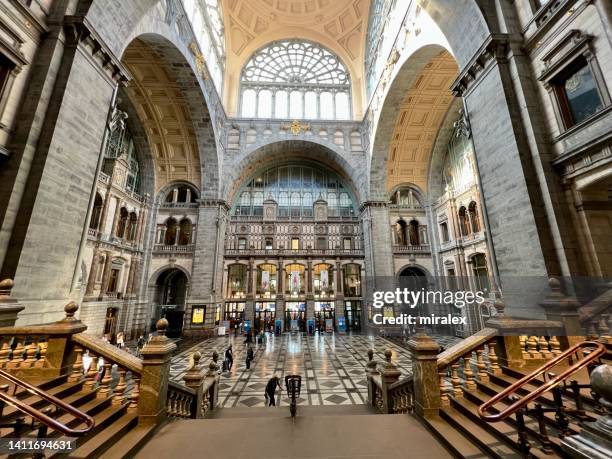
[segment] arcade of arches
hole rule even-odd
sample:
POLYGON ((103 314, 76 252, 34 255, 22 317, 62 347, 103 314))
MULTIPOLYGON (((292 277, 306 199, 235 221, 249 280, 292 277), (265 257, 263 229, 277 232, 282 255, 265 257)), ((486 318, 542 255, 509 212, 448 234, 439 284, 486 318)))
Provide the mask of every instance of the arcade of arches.
MULTIPOLYGON (((141 336, 154 335, 159 319, 168 320, 168 338, 211 342, 225 333, 270 332, 279 347, 297 333, 300 350, 315 336, 357 337, 381 333, 374 316, 393 317, 410 309, 390 301, 379 312, 372 299, 375 291, 396 289, 483 292, 486 304, 472 308, 443 303, 431 305, 427 313, 458 319, 455 325, 426 328, 428 333, 449 338, 448 345, 479 332, 501 312, 509 320, 566 321, 546 303, 561 289, 579 309, 608 294, 612 273, 612 13, 610 1, 360 0, 313 1, 237 0, 29 1, 7 0, 0 7, 0 274, 0 323, 27 327, 62 320, 66 303, 74 301, 88 334, 115 342, 119 333, 131 345, 141 336)), ((382 330, 400 349, 417 328, 395 325, 382 330)), ((608 321, 609 299, 573 316, 608 321)), ((534 334, 549 339, 550 329, 537 328, 534 334)))

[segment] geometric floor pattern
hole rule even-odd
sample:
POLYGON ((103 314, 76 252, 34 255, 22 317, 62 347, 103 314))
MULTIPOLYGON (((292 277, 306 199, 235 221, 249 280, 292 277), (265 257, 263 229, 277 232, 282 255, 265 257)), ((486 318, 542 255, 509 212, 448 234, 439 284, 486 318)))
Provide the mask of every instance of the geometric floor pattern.
MULTIPOLYGON (((386 348, 393 351, 392 359, 402 373, 401 379, 411 373, 411 360, 408 350, 380 337, 359 335, 316 334, 312 335, 284 333, 280 336, 267 334, 267 343, 254 346, 255 357, 250 370, 245 369, 246 346, 243 337, 218 337, 207 339, 172 358, 170 373, 170 379, 183 384, 183 376, 189 367, 189 356, 197 350, 202 354, 201 366, 207 367, 215 350, 219 353, 219 365, 229 344, 233 344, 234 360, 232 371, 221 374, 219 398, 219 405, 223 407, 256 407, 265 405, 264 389, 268 380, 275 374, 280 377, 283 385, 285 375, 298 374, 302 376, 301 396, 298 401, 298 405, 340 405, 365 404, 367 397, 367 387, 365 375, 365 366, 367 362, 367 350, 371 348, 375 351, 375 359, 382 365, 386 348)), ((459 339, 450 337, 432 337, 447 348, 459 339)), ((279 403, 284 405, 289 403, 284 388, 279 403)))

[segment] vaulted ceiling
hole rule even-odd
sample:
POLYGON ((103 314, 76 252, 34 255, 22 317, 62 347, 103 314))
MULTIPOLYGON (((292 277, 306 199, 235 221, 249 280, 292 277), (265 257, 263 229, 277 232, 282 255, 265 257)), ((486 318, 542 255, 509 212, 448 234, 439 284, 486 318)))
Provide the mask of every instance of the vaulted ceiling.
POLYGON ((189 108, 187 106, 184 94, 167 62, 163 60, 146 44, 136 39, 125 51, 123 61, 134 77, 127 88, 128 95, 137 112, 146 132, 155 162, 156 191, 169 182, 175 180, 187 180, 199 187, 201 174, 197 143, 189 108))
POLYGON ((351 73, 355 113, 361 115, 363 108, 362 84, 364 53, 364 42, 367 31, 370 0, 222 0, 224 20, 227 58, 225 88, 225 101, 230 113, 235 113, 237 105, 240 70, 254 51, 274 40, 290 38, 300 38, 315 41, 339 55, 351 73))
POLYGON ((387 169, 387 189, 391 190, 396 185, 408 182, 416 185, 426 192, 427 188, 428 169, 431 155, 438 132, 453 100, 453 95, 449 89, 458 73, 458 67, 453 57, 448 52, 443 51, 424 66, 423 70, 407 93, 397 117, 388 155, 387 169))

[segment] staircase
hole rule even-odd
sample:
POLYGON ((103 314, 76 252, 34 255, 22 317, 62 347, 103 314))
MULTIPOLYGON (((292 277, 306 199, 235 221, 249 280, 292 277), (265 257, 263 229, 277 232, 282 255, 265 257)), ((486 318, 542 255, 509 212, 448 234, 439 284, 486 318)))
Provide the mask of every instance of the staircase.
MULTIPOLYGON (((100 393, 100 389, 87 388, 84 380, 70 382, 65 375, 45 381, 30 381, 35 386, 71 405, 94 419, 95 425, 86 436, 75 438, 76 446, 70 453, 65 452, 47 453, 46 458, 67 457, 76 458, 123 457, 116 454, 117 449, 128 452, 138 449, 152 432, 152 427, 137 427, 138 417, 137 412, 128 410, 129 402, 118 400, 100 393)), ((55 420, 73 428, 82 423, 69 414, 56 415, 55 406, 48 401, 30 393, 23 388, 17 387, 14 397, 25 405, 33 407, 41 412, 50 414, 55 420)), ((2 415, 2 425, 13 424, 24 418, 24 413, 12 406, 5 406, 2 415)), ((26 422, 19 430, 20 439, 36 439, 40 423, 26 422)), ((13 427, 0 428, 0 437, 5 438, 15 438, 15 432, 13 427)), ((58 430, 48 429, 46 439, 66 438, 58 430)), ((0 386, 10 382, 0 377, 0 386)))
POLYGON ((450 458, 449 454, 417 419, 404 415, 374 415, 376 411, 364 405, 345 406, 299 406, 296 418, 291 419, 288 406, 261 408, 222 408, 209 418, 196 420, 182 420, 166 423, 156 434, 134 457, 140 459, 155 457, 174 457, 179 450, 182 457, 204 457, 204 450, 208 456, 217 459, 233 459, 241 457, 252 459, 289 458, 293 457, 324 458, 418 458, 427 459, 450 458))
MULTIPOLYGON (((438 416, 423 418, 423 422, 456 457, 465 458, 500 458, 523 457, 517 422, 514 418, 495 423, 487 423, 478 415, 478 408, 492 397, 527 375, 527 371, 518 371, 502 366, 501 374, 489 374, 489 382, 477 381, 475 390, 449 395, 449 404, 441 408, 438 416)), ((565 457, 561 448, 559 421, 554 412, 545 412, 543 418, 546 425, 547 436, 543 437, 540 433, 539 423, 535 413, 525 416, 525 429, 530 447, 529 453, 533 457, 565 457)), ((569 387, 560 390, 563 406, 569 410, 561 413, 561 422, 567 422, 566 435, 578 434, 581 430, 580 423, 584 421, 594 421, 600 417, 601 407, 590 393, 581 392, 582 413, 571 413, 578 410, 573 392, 569 387)), ((557 407, 552 393, 548 392, 536 399, 544 409, 557 407)), ((518 391, 520 396, 526 395, 545 383, 540 379, 536 382, 528 385, 518 391)), ((495 406, 501 411, 508 406, 508 401, 495 406)), ((589 379, 585 372, 576 378, 580 380, 589 379)))

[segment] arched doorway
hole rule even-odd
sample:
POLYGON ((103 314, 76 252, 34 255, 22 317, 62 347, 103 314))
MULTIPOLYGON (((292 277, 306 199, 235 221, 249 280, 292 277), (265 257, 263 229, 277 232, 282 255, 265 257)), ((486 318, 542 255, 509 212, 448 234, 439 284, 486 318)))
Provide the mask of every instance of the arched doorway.
POLYGON ((156 317, 159 318, 165 317, 169 323, 166 335, 172 338, 176 338, 181 336, 183 325, 184 310, 189 281, 186 275, 182 270, 175 268, 170 268, 160 274, 156 282, 155 303, 157 305, 156 312, 156 317))

